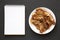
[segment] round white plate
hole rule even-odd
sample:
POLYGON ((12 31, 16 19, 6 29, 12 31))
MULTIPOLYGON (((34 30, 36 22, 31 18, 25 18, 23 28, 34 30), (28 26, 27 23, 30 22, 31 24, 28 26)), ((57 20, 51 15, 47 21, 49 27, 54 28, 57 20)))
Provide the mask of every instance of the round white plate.
MULTIPOLYGON (((30 27, 35 33, 39 34, 46 34, 50 32, 54 29, 55 25, 51 25, 51 27, 44 32, 42 33, 30 22, 30 20, 32 16, 36 10, 35 8, 31 13, 29 17, 29 21, 28 19, 30 27)), ((40 7, 41 9, 49 13, 53 16, 55 22, 56 22, 56 18, 53 12, 49 9, 45 7, 40 7)))

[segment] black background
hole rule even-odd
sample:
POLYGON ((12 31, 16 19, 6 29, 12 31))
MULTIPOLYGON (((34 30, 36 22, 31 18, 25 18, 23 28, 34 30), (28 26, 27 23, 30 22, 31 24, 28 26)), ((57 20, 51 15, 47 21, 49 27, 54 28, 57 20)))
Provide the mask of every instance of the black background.
POLYGON ((0 0, 0 40, 59 40, 60 38, 60 1, 58 0, 0 0), (25 5, 25 11, 26 9, 25 14, 25 19, 26 17, 25 22, 25 26, 26 32, 25 30, 26 34, 27 35, 21 36, 5 36, 4 33, 4 5, 7 5, 5 4, 10 5, 25 5), (33 9, 37 8, 38 7, 46 7, 52 10, 56 16, 57 22, 55 27, 53 31, 48 34, 44 35, 40 35, 33 32, 30 28, 28 23, 28 19, 30 14, 33 9))

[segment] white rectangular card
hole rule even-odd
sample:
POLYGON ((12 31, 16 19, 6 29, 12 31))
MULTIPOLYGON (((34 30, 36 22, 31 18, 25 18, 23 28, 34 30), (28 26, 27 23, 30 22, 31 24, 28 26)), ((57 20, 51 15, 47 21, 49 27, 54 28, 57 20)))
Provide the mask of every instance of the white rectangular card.
POLYGON ((23 5, 5 5, 4 8, 4 35, 25 35, 25 6, 23 5))

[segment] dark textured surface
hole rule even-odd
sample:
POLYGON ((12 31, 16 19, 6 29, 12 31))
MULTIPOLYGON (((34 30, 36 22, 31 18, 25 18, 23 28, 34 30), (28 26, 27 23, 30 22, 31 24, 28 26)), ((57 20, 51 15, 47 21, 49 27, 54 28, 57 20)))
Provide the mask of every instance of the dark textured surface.
POLYGON ((60 1, 58 0, 0 0, 0 40, 59 40, 60 38, 60 1), (26 35, 24 36, 5 36, 3 35, 4 31, 4 5, 7 5, 5 4, 14 5, 25 5, 26 7, 25 15, 26 19, 24 20, 26 21, 25 25, 26 31, 26 35), (49 8, 50 9, 55 13, 57 21, 56 25, 53 31, 46 35, 39 35, 33 32, 30 28, 28 22, 29 14, 30 16, 31 11, 37 7, 41 7, 40 6, 49 8))

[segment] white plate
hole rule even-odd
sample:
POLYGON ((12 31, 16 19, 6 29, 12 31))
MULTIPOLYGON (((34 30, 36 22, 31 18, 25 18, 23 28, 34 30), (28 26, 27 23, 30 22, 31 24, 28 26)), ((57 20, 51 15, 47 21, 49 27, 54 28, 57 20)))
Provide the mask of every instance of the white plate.
POLYGON ((4 18, 4 35, 25 35, 25 6, 23 5, 5 5, 4 8, 4 15, 5 13, 4 18))
MULTIPOLYGON (((36 10, 35 8, 31 13, 29 17, 29 23, 30 27, 35 33, 40 34, 46 34, 50 32, 54 29, 55 25, 51 25, 51 27, 49 29, 42 33, 32 24, 31 24, 30 20, 32 16, 32 13, 33 15, 36 10)), ((43 10, 46 11, 52 15, 54 19, 55 23, 56 22, 56 18, 53 12, 49 9, 45 7, 39 7, 43 10)))

